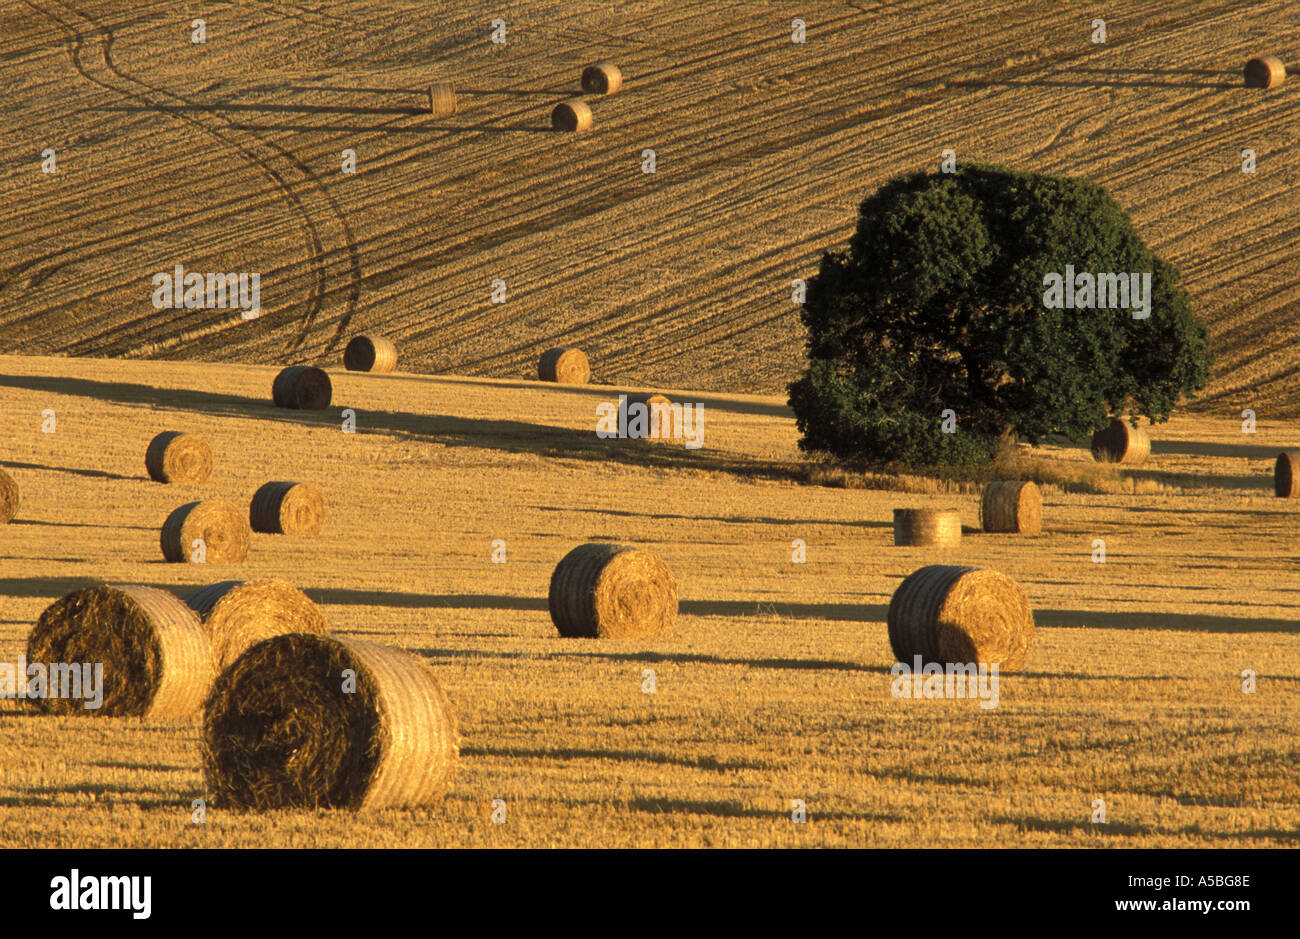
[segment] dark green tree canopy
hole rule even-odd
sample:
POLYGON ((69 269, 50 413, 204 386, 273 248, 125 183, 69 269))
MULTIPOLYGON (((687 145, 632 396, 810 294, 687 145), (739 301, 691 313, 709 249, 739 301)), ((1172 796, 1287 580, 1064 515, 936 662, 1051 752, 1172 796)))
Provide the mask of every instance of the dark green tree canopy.
POLYGON ((1112 196, 1090 181, 972 165, 950 174, 915 173, 890 181, 861 204, 857 229, 846 253, 827 253, 808 285, 802 317, 808 331, 809 371, 789 388, 805 449, 876 462, 965 463, 990 457, 1005 430, 1033 443, 1054 431, 1077 439, 1102 428, 1113 414, 1126 412, 1164 421, 1181 397, 1205 386, 1212 360, 1203 324, 1193 315, 1176 268, 1152 254, 1112 196), (1128 288, 1131 274, 1149 274, 1149 316, 1134 319, 1133 309, 1096 307, 1098 301, 1117 302, 1129 294, 1112 279, 1105 293, 1065 287, 1076 308, 1053 302, 1049 274, 1066 275, 1071 268, 1075 277, 1122 274, 1128 288), (957 433, 942 433, 943 410, 956 412, 957 433))

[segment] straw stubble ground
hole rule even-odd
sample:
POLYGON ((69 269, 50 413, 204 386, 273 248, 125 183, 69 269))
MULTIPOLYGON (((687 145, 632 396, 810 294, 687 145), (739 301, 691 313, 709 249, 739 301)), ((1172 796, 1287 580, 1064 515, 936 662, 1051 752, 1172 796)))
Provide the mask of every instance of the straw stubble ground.
MULTIPOLYGON (((797 434, 779 399, 666 391, 673 400, 707 402, 704 449, 596 440, 594 407, 616 389, 564 389, 534 381, 335 374, 335 403, 327 413, 290 412, 270 406, 271 368, 0 357, 6 409, 2 449, 24 496, 19 519, 0 529, 0 658, 18 655, 37 616, 50 601, 94 579, 188 589, 220 579, 281 576, 319 602, 337 634, 396 644, 431 663, 456 707, 463 743, 459 770, 443 808, 362 815, 305 812, 239 816, 210 808, 205 825, 191 823, 191 801, 205 795, 198 763, 198 724, 35 717, 6 701, 0 709, 0 845, 612 845, 1291 845, 1300 838, 1295 728, 1300 711, 1296 505, 1271 496, 1271 456, 1300 444, 1300 435, 1266 421, 1248 438, 1234 417, 1185 419, 1155 429, 1152 462, 1132 472, 1165 487, 1151 494, 1069 494, 1044 486, 1045 535, 1036 538, 968 533, 956 549, 893 548, 892 507, 958 505, 967 526, 977 525, 979 494, 890 492, 800 486, 779 477, 797 434), (1022 583, 1037 614, 1037 637, 1024 673, 1002 678, 999 707, 982 711, 974 701, 901 701, 891 698, 885 608, 902 576, 929 562, 995 566, 1022 583), (559 639, 545 609, 553 564, 583 540, 641 544, 662 556, 678 577, 682 611, 672 640, 609 642, 559 639), (166 565, 158 552, 157 527, 181 501, 221 497, 244 504, 263 480, 287 473, 325 488, 331 516, 318 538, 253 534, 249 558, 239 565, 166 565), (163 427, 202 432, 214 450, 214 474, 201 487, 150 483, 142 459, 150 438, 163 427), (341 433, 339 411, 356 409, 357 435, 341 433), (1257 694, 1240 692, 1242 669, 1260 674, 1257 694), (1089 823, 1095 798, 1107 800, 1108 824, 1089 823), (807 541, 807 564, 791 564, 792 539, 807 541), (1093 538, 1106 539, 1107 563, 1090 562, 1093 538), (808 824, 790 822, 794 798, 807 802, 808 824), (39 432, 44 409, 57 411, 57 433, 39 432), (506 540, 508 562, 491 563, 492 540, 506 540), (492 800, 506 799, 506 824, 491 823, 492 800), (643 694, 643 670, 655 670, 657 693, 643 694)), ((1048 448, 1045 459, 1088 464, 1087 451, 1048 448)))

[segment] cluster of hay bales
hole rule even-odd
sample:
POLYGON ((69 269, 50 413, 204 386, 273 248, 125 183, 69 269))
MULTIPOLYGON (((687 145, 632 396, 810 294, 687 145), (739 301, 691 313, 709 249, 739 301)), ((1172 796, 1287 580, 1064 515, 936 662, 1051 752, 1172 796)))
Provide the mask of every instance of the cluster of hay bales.
POLYGON ((373 334, 354 336, 347 345, 344 354, 344 366, 349 371, 380 373, 390 373, 395 370, 397 359, 397 350, 395 344, 387 338, 373 334))
POLYGON ((305 594, 281 580, 229 581, 201 587, 183 602, 169 592, 152 587, 96 585, 75 591, 48 606, 28 636, 27 659, 43 663, 99 663, 103 665, 100 707, 87 709, 85 699, 43 692, 27 700, 46 714, 182 719, 204 712, 199 758, 215 806, 237 809, 320 808, 374 809, 425 806, 439 801, 451 782, 460 746, 454 711, 432 669, 418 656, 382 645, 331 636, 325 618, 305 594))
MULTIPOLYGON (((565 132, 580 132, 590 129, 593 123, 593 114, 590 106, 584 99, 576 97, 559 102, 552 111, 551 122, 553 130, 565 132)), ((622 88, 623 81, 621 71, 616 64, 605 62, 598 62, 584 68, 581 77, 581 86, 585 94, 603 96, 613 95, 622 88)))

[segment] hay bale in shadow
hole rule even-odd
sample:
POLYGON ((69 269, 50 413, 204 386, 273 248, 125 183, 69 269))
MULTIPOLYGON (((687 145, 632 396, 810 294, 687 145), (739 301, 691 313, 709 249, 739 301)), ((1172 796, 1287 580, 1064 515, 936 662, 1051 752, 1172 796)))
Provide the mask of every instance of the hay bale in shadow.
POLYGON ((168 591, 140 585, 115 586, 99 585, 76 591, 54 602, 41 614, 26 643, 29 662, 56 663, 102 663, 102 705, 97 709, 86 709, 84 700, 60 697, 33 698, 35 706, 46 713, 157 718, 183 718, 198 712, 214 678, 210 647, 196 613, 168 591))
POLYGON ((206 481, 211 474, 213 463, 212 453, 206 441, 198 434, 173 431, 166 431, 155 436, 148 446, 145 458, 146 467, 149 477, 157 482, 196 485, 206 481))
POLYGON ((1279 86, 1285 81, 1286 71, 1284 65, 1279 58, 1269 55, 1249 59, 1244 68, 1244 78, 1246 87, 1266 89, 1279 86))
POLYGON ((997 571, 962 566, 934 565, 919 569, 906 577, 892 596, 887 615, 888 636, 896 659, 910 665, 918 654, 925 663, 956 664, 998 664, 1000 670, 1013 670, 1023 665, 1033 638, 1033 614, 1024 591, 1009 577, 997 571))
POLYGON ((596 638, 660 638, 672 635, 678 604, 676 581, 670 569, 658 556, 649 551, 616 544, 590 543, 573 548, 556 566, 550 582, 548 604, 553 622, 562 636, 596 638))
POLYGON ((591 94, 608 95, 617 93, 622 88, 622 78, 621 71, 614 63, 604 62, 597 62, 585 68, 581 76, 581 86, 584 92, 591 94))
POLYGON ((1042 504, 1040 491, 1032 481, 1004 481, 990 482, 983 491, 981 501, 981 523, 984 531, 994 533, 1038 534, 1041 530, 1042 504))
POLYGON ((299 589, 277 578, 248 581, 229 580, 202 587, 189 594, 184 601, 199 616, 208 639, 216 672, 223 671, 251 646, 263 640, 279 635, 294 633, 327 634, 330 627, 317 605, 299 589))
POLYGON ((578 132, 590 129, 593 121, 592 113, 589 106, 580 99, 574 98, 562 102, 556 105, 552 112, 551 119, 553 129, 566 132, 578 132))
POLYGON ((217 806, 248 810, 339 808, 358 810, 421 807, 439 802, 453 778, 459 743, 453 710, 432 670, 422 659, 397 649, 358 640, 293 633, 271 638, 252 646, 218 677, 206 702, 200 747, 205 781, 217 806))
POLYGON ((160 544, 165 559, 170 562, 219 563, 236 563, 244 560, 249 550, 250 536, 249 526, 243 514, 230 502, 222 499, 188 503, 177 508, 169 516, 161 529, 160 544), (196 544, 197 540, 202 542, 201 552, 196 544))
POLYGON ((4 469, 0 467, 0 524, 6 524, 17 515, 20 505, 20 493, 16 482, 4 469))
POLYGON ((559 347, 546 350, 540 358, 538 372, 540 380, 565 384, 581 385, 588 383, 590 376, 590 367, 587 357, 581 349, 574 347, 559 347))
POLYGON ((272 391, 274 405, 290 409, 319 410, 328 408, 332 397, 332 385, 328 374, 321 369, 313 366, 291 366, 282 370, 274 379, 272 391))
POLYGON ((375 335, 358 335, 351 339, 345 349, 344 356, 345 368, 350 371, 381 373, 390 373, 394 371, 397 360, 397 351, 394 343, 383 337, 375 335))
POLYGON ((895 508, 893 514, 894 545, 899 546, 951 546, 960 543, 962 531, 959 512, 955 509, 895 508))
POLYGON ((315 536, 322 531, 325 514, 324 498, 320 490, 312 484, 287 481, 274 481, 266 483, 257 490, 250 504, 249 517, 252 530, 262 533, 315 536))
POLYGON ((1119 463, 1135 465, 1145 462, 1150 453, 1150 440, 1145 430, 1133 426, 1125 420, 1115 419, 1106 427, 1094 434, 1091 441, 1091 451, 1095 461, 1103 463, 1119 463))
POLYGON ((1274 477, 1275 495, 1284 498, 1293 498, 1300 495, 1300 475, 1297 471, 1300 467, 1300 452, 1281 452, 1277 458, 1275 465, 1274 477))

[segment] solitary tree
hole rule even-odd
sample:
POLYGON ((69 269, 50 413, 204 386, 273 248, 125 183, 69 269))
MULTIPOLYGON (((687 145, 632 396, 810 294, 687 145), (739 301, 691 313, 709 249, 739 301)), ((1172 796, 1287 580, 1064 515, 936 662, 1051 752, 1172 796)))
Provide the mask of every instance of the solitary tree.
POLYGON ((1212 360, 1203 324, 1191 312, 1189 297, 1178 285, 1179 271, 1146 247, 1122 209, 1101 187, 1084 180, 972 165, 951 173, 915 173, 891 181, 861 204, 857 228, 846 253, 827 253, 808 285, 802 317, 808 331, 809 371, 788 387, 805 449, 881 463, 966 463, 990 458, 1003 431, 1034 443, 1053 431, 1078 439, 1103 427, 1113 414, 1128 413, 1163 422, 1181 397, 1204 387, 1212 360))

